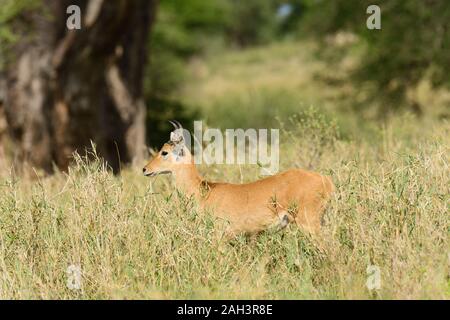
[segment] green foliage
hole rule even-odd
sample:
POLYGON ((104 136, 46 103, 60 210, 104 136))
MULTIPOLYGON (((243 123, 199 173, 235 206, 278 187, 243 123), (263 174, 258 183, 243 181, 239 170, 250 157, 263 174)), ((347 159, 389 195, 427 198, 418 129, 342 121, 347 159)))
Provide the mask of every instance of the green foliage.
POLYGON ((407 101, 406 91, 417 84, 423 77, 429 77, 435 85, 450 85, 450 59, 450 39, 448 32, 450 25, 450 6, 447 0, 417 1, 389 0, 377 3, 381 9, 381 30, 370 30, 366 28, 366 9, 374 1, 344 0, 335 1, 308 1, 307 14, 302 24, 306 33, 317 35, 333 33, 339 31, 350 31, 358 35, 367 46, 361 66, 354 73, 355 83, 365 85, 369 83, 374 84, 374 90, 370 98, 376 97, 385 101, 381 106, 380 112, 384 114, 388 109, 401 107, 406 101, 409 106, 414 106, 415 111, 421 112, 422 106, 418 105, 418 101, 407 101))
POLYGON ((13 42, 17 39, 12 30, 10 24, 15 17, 20 14, 23 10, 32 8, 36 5, 36 1, 28 0, 0 0, 0 40, 8 42, 13 42))
POLYGON ((292 34, 296 32, 299 26, 300 21, 302 21, 304 17, 306 10, 306 5, 307 1, 299 0, 292 0, 288 2, 279 1, 280 6, 282 5, 286 5, 290 6, 291 12, 286 16, 280 19, 278 29, 278 35, 288 35, 292 34))
POLYGON ((34 1, 32 0, 0 0, 0 70, 3 68, 8 56, 8 47, 14 43, 18 40, 18 36, 13 29, 13 23, 14 19, 22 13, 36 8, 41 4, 39 0, 34 1))
POLYGON ((183 124, 184 127, 189 130, 193 130, 193 121, 200 118, 199 112, 191 107, 181 103, 176 100, 160 99, 157 97, 153 97, 148 100, 149 108, 146 121, 147 128, 147 144, 151 147, 160 148, 162 144, 168 141, 170 131, 173 130, 173 126, 167 120, 176 120, 183 124))
POLYGON ((205 50, 210 47, 212 42, 219 41, 223 36, 223 31, 228 22, 228 16, 229 6, 226 0, 211 1, 193 0, 186 1, 182 0, 162 0, 159 5, 155 24, 149 39, 150 51, 150 64, 145 75, 144 84, 146 101, 149 107, 147 122, 148 132, 148 143, 154 146, 159 145, 167 139, 167 120, 176 118, 179 122, 191 123, 196 113, 187 111, 187 106, 182 102, 174 98, 179 88, 185 81, 187 62, 195 55, 200 54, 205 50))
MULTIPOLYGON (((150 48, 150 65, 145 76, 145 90, 146 100, 149 107, 147 126, 150 130, 147 139, 151 145, 157 145, 164 141, 166 134, 158 129, 166 129, 166 125, 157 124, 165 121, 168 114, 190 123, 196 113, 189 113, 185 111, 193 108, 176 98, 179 90, 187 81, 187 65, 192 58, 208 54, 213 54, 236 47, 246 47, 266 43, 275 39, 283 28, 284 21, 277 18, 277 8, 282 2, 278 0, 263 1, 257 0, 242 1, 234 0, 218 0, 214 1, 192 0, 162 0, 159 5, 156 21, 149 40, 150 48)), ((228 106, 219 107, 211 117, 216 118, 229 118, 228 122, 238 126, 242 121, 233 122, 242 116, 241 112, 230 114, 228 106)), ((263 121, 274 118, 277 106, 270 106, 265 114, 261 115, 263 121)), ((291 107, 281 107, 287 110, 291 107)))
POLYGON ((227 22, 227 5, 226 1, 206 1, 192 0, 188 1, 174 0, 162 0, 159 5, 155 24, 150 37, 151 57, 151 67, 148 76, 148 90, 158 94, 160 96, 167 96, 175 90, 183 80, 183 72, 184 64, 189 58, 205 49, 206 43, 219 34, 224 28, 227 22))
POLYGON ((450 37, 448 33, 450 29, 450 6, 448 1, 391 1, 382 7, 382 32, 371 32, 364 28, 361 34, 367 41, 369 45, 368 49, 369 55, 358 75, 360 79, 364 77, 377 83, 378 87, 390 97, 395 98, 402 98, 408 88, 417 84, 421 79, 429 74, 434 84, 439 85, 450 85, 450 79, 449 75, 450 69, 450 37))
POLYGON ((248 0, 244 1, 236 0, 229 0, 232 5, 232 20, 227 29, 228 36, 231 42, 243 47, 267 42, 273 39, 276 28, 276 20, 275 18, 277 5, 277 1, 269 0, 265 1, 255 0, 248 0))
POLYGON ((248 1, 226 0, 207 1, 197 0, 162 0, 159 5, 156 22, 150 38, 151 56, 151 67, 147 77, 146 88, 160 97, 171 95, 184 80, 184 73, 185 63, 194 56, 229 45, 236 45, 246 46, 266 42, 274 37, 276 1, 262 1, 254 0, 248 1))

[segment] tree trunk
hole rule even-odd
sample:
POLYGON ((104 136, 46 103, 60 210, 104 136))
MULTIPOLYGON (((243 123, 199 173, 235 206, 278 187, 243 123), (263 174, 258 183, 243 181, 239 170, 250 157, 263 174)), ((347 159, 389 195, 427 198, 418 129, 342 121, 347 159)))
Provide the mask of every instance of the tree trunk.
POLYGON ((3 81, 0 73, 0 171, 5 167, 5 163, 6 161, 5 157, 4 144, 4 140, 6 133, 7 129, 6 116, 5 118, 4 107, 4 103, 6 92, 5 87, 6 85, 4 79, 3 81))
POLYGON ((153 21, 157 0, 65 0, 61 1, 43 0, 45 6, 50 11, 51 16, 33 13, 29 16, 34 32, 32 39, 19 42, 13 50, 17 59, 7 69, 7 84, 5 108, 10 134, 17 145, 18 159, 51 173, 53 164, 65 170, 74 151, 82 153, 91 146, 91 140, 96 144, 98 154, 103 157, 115 172, 119 171, 121 162, 128 163, 142 158, 145 147, 145 107, 142 97, 142 82, 147 53, 146 47, 149 29, 153 21), (82 26, 80 30, 69 31, 66 26, 66 8, 71 4, 79 5, 82 13, 82 26))

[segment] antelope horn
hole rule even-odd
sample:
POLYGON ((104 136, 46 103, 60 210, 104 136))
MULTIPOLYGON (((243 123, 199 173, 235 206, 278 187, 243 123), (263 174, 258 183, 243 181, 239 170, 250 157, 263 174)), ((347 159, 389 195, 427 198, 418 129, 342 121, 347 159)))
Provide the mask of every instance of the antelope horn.
POLYGON ((174 121, 171 120, 168 121, 173 125, 175 129, 179 129, 180 128, 179 123, 178 124, 175 119, 174 121))
POLYGON ((183 128, 181 124, 179 124, 181 123, 176 120, 173 121, 178 125, 178 126, 181 130, 183 128))

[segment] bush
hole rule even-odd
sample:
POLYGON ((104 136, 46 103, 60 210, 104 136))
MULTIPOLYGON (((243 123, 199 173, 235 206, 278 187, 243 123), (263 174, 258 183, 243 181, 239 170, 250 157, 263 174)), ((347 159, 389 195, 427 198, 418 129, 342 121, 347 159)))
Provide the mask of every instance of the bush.
POLYGON ((429 77, 435 86, 450 86, 450 64, 448 60, 450 53, 450 38, 447 33, 450 26, 450 7, 446 0, 426 1, 412 1, 392 0, 379 3, 381 10, 381 30, 369 30, 366 26, 366 8, 374 2, 368 1, 357 1, 339 0, 337 1, 308 1, 304 20, 301 24, 302 35, 324 35, 341 31, 349 31, 358 35, 367 45, 361 65, 353 75, 356 84, 360 84, 367 90, 367 82, 375 85, 369 99, 377 98, 385 101, 379 104, 381 115, 385 115, 387 111, 407 106, 416 112, 420 113, 424 111, 424 106, 417 101, 408 100, 406 93, 408 88, 414 88, 424 77, 429 77))

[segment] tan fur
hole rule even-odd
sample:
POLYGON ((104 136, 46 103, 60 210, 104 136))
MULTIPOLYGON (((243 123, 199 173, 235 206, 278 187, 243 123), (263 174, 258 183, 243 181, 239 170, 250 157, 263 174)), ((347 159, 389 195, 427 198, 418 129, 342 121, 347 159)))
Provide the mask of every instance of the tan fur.
POLYGON ((229 221, 231 234, 245 233, 254 234, 264 230, 283 221, 295 221, 298 226, 311 233, 316 233, 320 230, 322 213, 334 187, 330 178, 316 173, 298 169, 292 169, 251 183, 243 184, 219 183, 205 181, 200 176, 193 162, 193 158, 187 149, 183 161, 177 161, 172 153, 174 145, 169 143, 164 145, 158 154, 144 168, 144 175, 155 175, 162 172, 171 172, 175 179, 176 187, 189 195, 193 195, 203 207, 212 209, 216 215, 229 221), (168 152, 167 156, 163 157, 161 152, 168 152))

